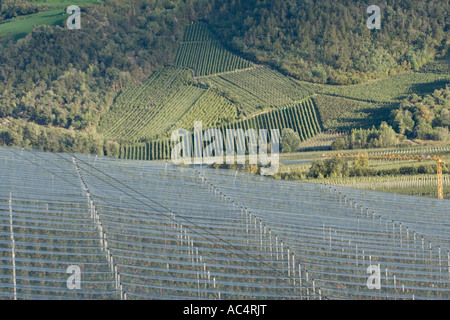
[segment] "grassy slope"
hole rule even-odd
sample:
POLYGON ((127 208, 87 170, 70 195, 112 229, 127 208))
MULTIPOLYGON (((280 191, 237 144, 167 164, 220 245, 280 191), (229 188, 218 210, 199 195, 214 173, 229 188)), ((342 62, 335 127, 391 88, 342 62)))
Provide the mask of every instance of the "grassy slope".
MULTIPOLYGON (((17 39, 25 37, 28 33, 32 32, 34 26, 41 25, 58 25, 62 26, 69 15, 65 13, 65 9, 69 6, 74 4, 74 1, 70 0, 64 0, 60 1, 54 0, 45 1, 33 2, 33 4, 49 7, 48 11, 38 13, 19 17, 7 20, 0 24, 0 41, 9 38, 17 39)), ((98 4, 102 1, 94 0, 77 0, 76 3, 80 8, 85 5, 98 4)))
MULTIPOLYGON (((450 83, 450 74, 436 71, 435 73, 427 72, 406 72, 384 79, 356 85, 348 86, 338 86, 316 85, 316 92, 320 95, 313 97, 321 116, 321 120, 325 130, 336 131, 349 131, 353 128, 369 128, 373 125, 378 126, 381 122, 389 119, 390 112, 393 108, 397 107, 399 103, 413 93, 420 95, 431 94, 434 90, 443 88, 450 83)), ((444 69, 440 65, 439 70, 444 69)))
POLYGON ((419 72, 406 72, 381 80, 373 81, 363 84, 348 86, 317 86, 319 93, 374 103, 387 103, 398 102, 406 98, 413 93, 420 95, 431 93, 436 89, 444 88, 446 84, 450 84, 450 74, 421 73, 419 72))

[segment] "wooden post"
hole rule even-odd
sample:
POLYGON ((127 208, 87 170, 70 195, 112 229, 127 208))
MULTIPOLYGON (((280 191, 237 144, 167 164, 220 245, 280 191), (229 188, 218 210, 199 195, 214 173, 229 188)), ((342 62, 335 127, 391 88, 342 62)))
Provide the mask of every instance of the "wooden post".
POLYGON ((306 274, 306 284, 307 296, 308 301, 309 299, 309 275, 307 270, 305 270, 306 274))
POLYGON ((197 270, 197 277, 198 291, 198 296, 200 299, 200 286, 199 277, 199 273, 197 270))
POLYGON ((287 265, 288 277, 290 277, 290 250, 291 249, 287 248, 287 265))
POLYGON ((13 221, 12 200, 12 193, 10 193, 9 205, 10 221, 10 230, 11 246, 12 256, 13 282, 13 286, 14 300, 17 300, 17 291, 16 274, 15 253, 15 243, 14 234, 13 221))
POLYGON ((278 249, 278 236, 276 236, 275 239, 275 244, 276 254, 276 258, 277 262, 279 260, 278 249))
POLYGON ((329 242, 330 252, 332 249, 332 244, 331 231, 331 227, 329 227, 329 242))
POLYGON ((301 288, 302 285, 302 275, 301 266, 299 263, 298 267, 299 271, 299 284, 301 288))
POLYGON ((447 255, 448 261, 448 272, 450 275, 450 250, 447 251, 448 257, 447 255))
POLYGON ((273 254, 272 239, 272 232, 269 228, 269 239, 270 249, 270 253, 271 259, 273 258, 273 254))
POLYGON ((315 288, 315 281, 316 280, 312 279, 312 284, 313 296, 314 300, 316 295, 315 288))

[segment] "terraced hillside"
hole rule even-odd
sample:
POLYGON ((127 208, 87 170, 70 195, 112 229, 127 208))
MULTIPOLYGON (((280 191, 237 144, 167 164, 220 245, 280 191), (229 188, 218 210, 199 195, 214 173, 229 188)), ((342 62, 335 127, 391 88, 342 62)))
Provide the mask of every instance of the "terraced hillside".
MULTIPOLYGON (((291 128, 297 132, 304 141, 323 131, 334 132, 345 132, 355 128, 369 128, 389 119, 391 110, 412 93, 429 93, 450 83, 450 76, 445 73, 431 73, 425 68, 420 72, 406 72, 385 79, 358 85, 344 86, 316 85, 298 81, 266 66, 240 64, 243 62, 221 46, 217 54, 211 47, 217 40, 204 24, 190 24, 185 30, 183 41, 180 45, 174 66, 168 67, 155 73, 143 85, 130 88, 121 94, 112 108, 104 116, 99 127, 107 139, 121 142, 120 158, 146 160, 169 159, 171 149, 170 134, 177 129, 193 130, 194 121, 202 121, 204 130, 215 127, 224 130, 228 128, 246 128, 276 129, 291 128)), ((427 67, 443 69, 442 63, 437 66, 431 65, 427 67)))
POLYGON ((274 129, 291 128, 298 132, 303 140, 310 138, 322 130, 318 113, 312 101, 308 99, 313 93, 314 86, 299 82, 267 67, 247 65, 224 64, 220 57, 229 57, 234 62, 235 56, 221 47, 219 56, 199 59, 199 64, 182 63, 184 57, 201 57, 204 53, 197 52, 196 45, 206 46, 217 41, 204 24, 194 24, 186 27, 183 41, 180 46, 174 66, 170 66, 158 71, 142 84, 130 87, 119 95, 111 109, 104 114, 100 123, 100 130, 107 140, 114 140, 122 143, 120 158, 148 160, 163 159, 170 158, 171 144, 169 140, 172 132, 177 129, 193 130, 194 121, 202 121, 204 130, 215 127, 224 130, 228 128, 239 128, 274 129), (200 77, 194 75, 209 73, 200 70, 208 70, 219 73, 200 77), (186 68, 192 68, 193 72, 186 68))
POLYGON ((0 193, 0 297, 6 299, 253 299, 447 299, 450 295, 448 278, 450 274, 448 200, 428 199, 314 184, 285 182, 227 170, 197 169, 161 163, 149 163, 64 154, 38 153, 27 150, 1 148, 0 193), (369 265, 380 266, 380 290, 370 290, 367 286, 369 265), (68 266, 80 267, 81 285, 79 290, 68 290, 68 266))

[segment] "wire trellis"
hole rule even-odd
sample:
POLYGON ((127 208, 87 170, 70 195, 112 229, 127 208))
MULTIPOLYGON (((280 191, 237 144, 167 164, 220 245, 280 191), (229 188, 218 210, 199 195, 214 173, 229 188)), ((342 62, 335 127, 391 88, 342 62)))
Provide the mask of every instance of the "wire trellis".
POLYGON ((414 299, 450 299, 450 267, 449 241, 450 236, 449 201, 406 196, 315 184, 288 182, 231 171, 177 166, 161 162, 135 162, 88 156, 60 155, 0 147, 0 297, 6 299, 414 299), (67 266, 76 265, 81 268, 81 290, 67 288, 67 266), (372 265, 379 266, 381 289, 369 289, 367 268, 372 265))

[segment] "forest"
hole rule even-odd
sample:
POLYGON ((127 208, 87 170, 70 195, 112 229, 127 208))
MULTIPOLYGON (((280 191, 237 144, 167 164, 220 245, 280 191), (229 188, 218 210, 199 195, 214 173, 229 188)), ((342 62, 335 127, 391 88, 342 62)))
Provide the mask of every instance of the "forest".
POLYGON ((366 21, 369 16, 366 12, 367 7, 372 4, 368 1, 353 1, 349 0, 329 1, 307 0, 303 1, 289 0, 217 0, 210 20, 217 32, 232 48, 243 53, 250 59, 262 63, 267 63, 301 80, 321 83, 338 84, 351 84, 395 74, 405 70, 416 70, 437 56, 448 56, 450 28, 448 21, 450 2, 438 0, 417 1, 411 0, 378 1, 377 5, 382 9, 382 28, 378 30, 369 30, 366 26, 366 21))

